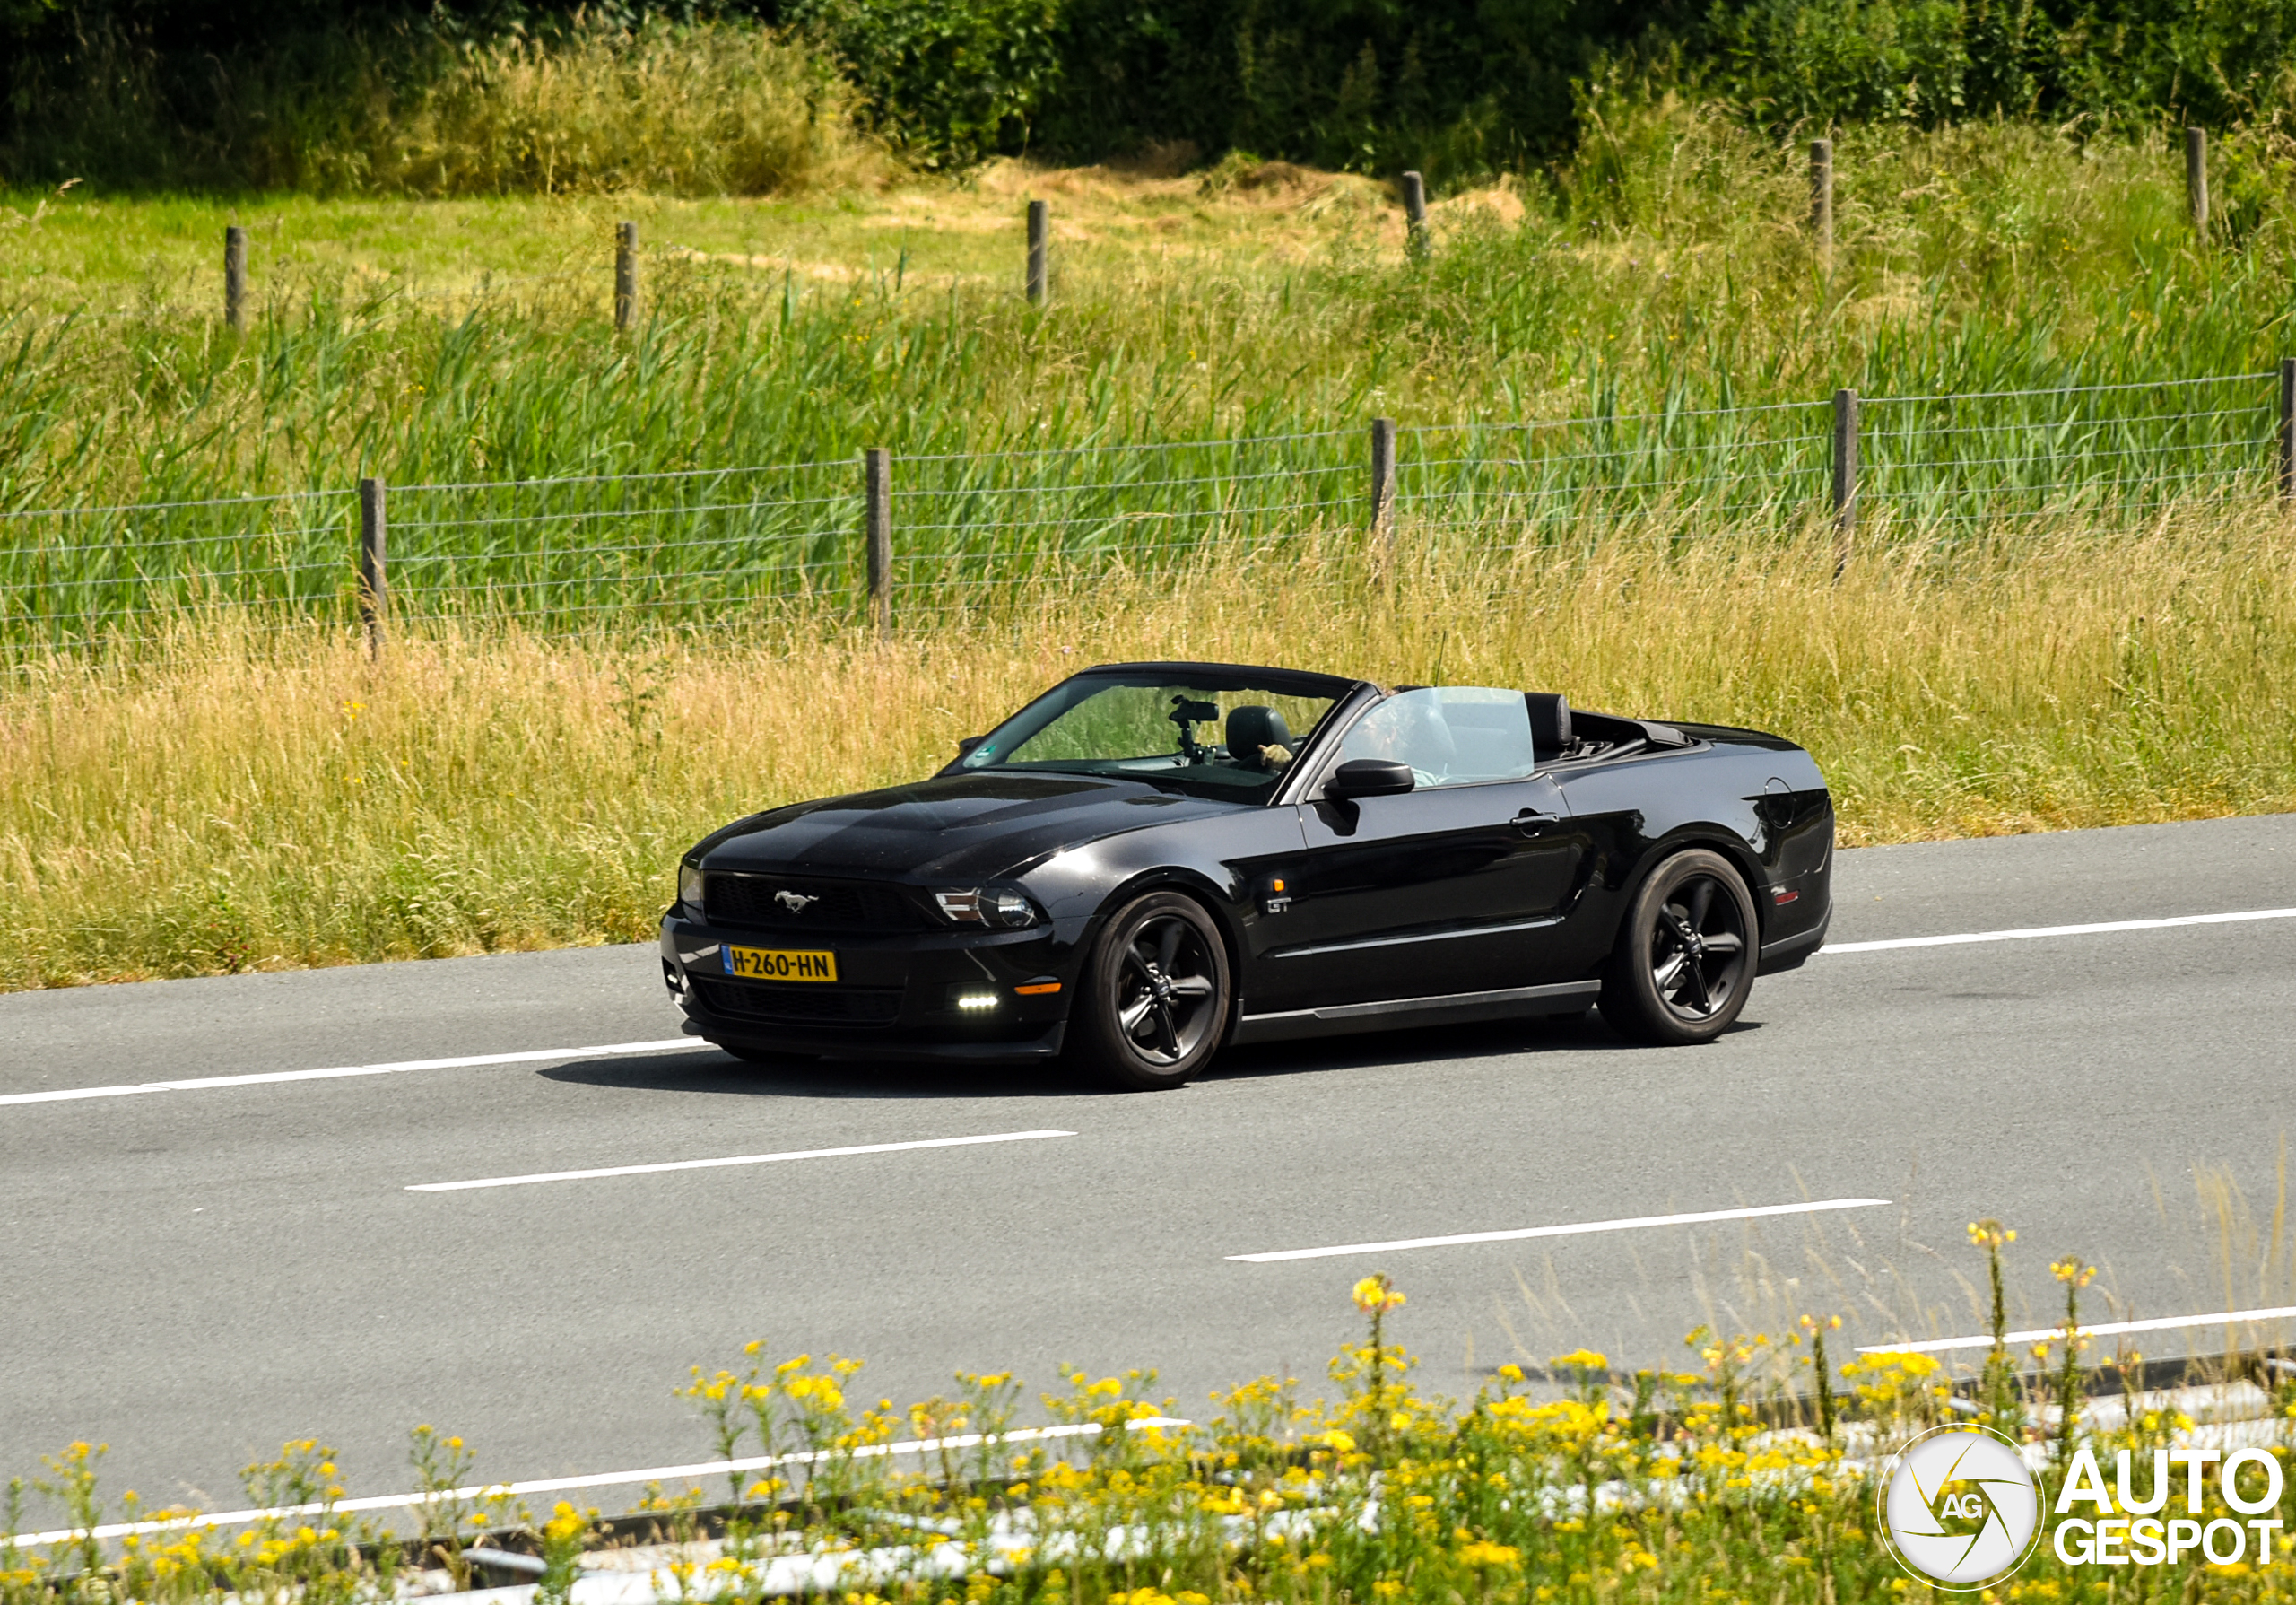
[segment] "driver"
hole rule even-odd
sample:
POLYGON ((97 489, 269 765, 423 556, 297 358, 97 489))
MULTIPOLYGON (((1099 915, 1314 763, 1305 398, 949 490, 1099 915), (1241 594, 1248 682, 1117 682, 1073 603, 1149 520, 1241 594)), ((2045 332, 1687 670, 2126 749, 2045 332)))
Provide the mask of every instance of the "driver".
POLYGON ((1457 749, 1448 728, 1431 695, 1405 692, 1374 707, 1355 724, 1342 744, 1341 759, 1379 759, 1405 763, 1413 767, 1416 787, 1441 785, 1457 749))

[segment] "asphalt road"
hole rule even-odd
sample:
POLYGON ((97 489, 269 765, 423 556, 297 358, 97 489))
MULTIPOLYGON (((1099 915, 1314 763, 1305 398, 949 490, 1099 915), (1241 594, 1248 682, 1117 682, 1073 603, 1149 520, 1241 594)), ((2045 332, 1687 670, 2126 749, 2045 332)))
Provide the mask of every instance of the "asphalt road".
MULTIPOLYGON (((777 1357, 832 1350, 869 1359, 860 1390, 904 1400, 947 1391, 955 1369, 1005 1370, 1050 1386, 1059 1366, 1158 1367, 1180 1414, 1204 1414, 1211 1388, 1287 1370, 1318 1386, 1326 1357, 1355 1330, 1349 1283, 1384 1269, 1410 1296, 1396 1327, 1439 1391, 1470 1391, 1492 1365, 1588 1344, 1627 1364, 1681 1364, 1685 1328, 1775 1330, 1801 1310, 1847 1313, 1857 1341, 1980 1332, 1966 1222, 1990 1214, 2014 1226, 2013 1322, 2045 1327, 2057 1308, 2046 1260, 2072 1251, 2104 1264, 2091 1320, 2296 1304, 2296 1287, 2239 1234, 2270 1216, 2291 1106, 2296 919, 1828 954, 1758 987, 1742 1028, 1708 1049, 1630 1050, 1596 1024, 1429 1031, 1239 1052, 1182 1093, 1119 1098, 1072 1087, 1056 1073, 847 1067, 768 1073, 694 1046, 32 1101, 21 1095, 649 1042, 678 1035, 647 946, 56 991, 0 998, 0 1478, 80 1437, 110 1444, 106 1483, 160 1501, 239 1504, 238 1468, 294 1437, 335 1445, 357 1494, 406 1488, 405 1432, 420 1421, 465 1435, 489 1479, 561 1476, 709 1459, 708 1439, 674 1387, 762 1337, 777 1357), (1263 1261, 1230 1256, 1839 1199, 1886 1200, 1822 1212, 1263 1261), (408 1191, 439 1182, 1039 1131, 1074 1135, 448 1191, 408 1191)), ((1840 856, 1835 943, 2296 907, 2296 816, 1875 850, 1840 856)), ((2170 1330, 2143 1336, 2148 1354, 2211 1342, 2170 1330)))

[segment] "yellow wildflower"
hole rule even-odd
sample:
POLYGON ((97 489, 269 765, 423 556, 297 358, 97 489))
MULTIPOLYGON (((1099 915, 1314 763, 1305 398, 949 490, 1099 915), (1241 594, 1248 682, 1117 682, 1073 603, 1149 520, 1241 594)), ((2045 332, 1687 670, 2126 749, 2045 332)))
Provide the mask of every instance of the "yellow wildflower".
POLYGON ((1366 1314, 1379 1313, 1400 1307, 1406 1302, 1405 1295, 1394 1288, 1391 1279, 1384 1275, 1367 1276, 1353 1286, 1352 1295, 1356 1306, 1366 1314))

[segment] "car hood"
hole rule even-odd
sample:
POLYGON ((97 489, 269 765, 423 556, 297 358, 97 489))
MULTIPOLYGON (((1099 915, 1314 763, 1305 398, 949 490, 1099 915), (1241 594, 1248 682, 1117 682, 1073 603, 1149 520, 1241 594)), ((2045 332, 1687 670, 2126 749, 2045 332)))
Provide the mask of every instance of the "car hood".
POLYGON ((1083 776, 987 772, 938 777, 902 786, 795 805, 740 820, 706 839, 697 850, 709 869, 802 869, 808 872, 848 871, 893 878, 992 877, 1009 874, 1057 850, 1195 816, 1227 813, 1253 805, 1175 796, 1142 783, 1083 776))

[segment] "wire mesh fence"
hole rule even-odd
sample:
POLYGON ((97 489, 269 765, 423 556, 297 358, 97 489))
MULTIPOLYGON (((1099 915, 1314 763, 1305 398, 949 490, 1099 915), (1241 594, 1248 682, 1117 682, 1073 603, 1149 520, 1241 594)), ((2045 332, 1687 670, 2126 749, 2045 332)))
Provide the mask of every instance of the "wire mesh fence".
POLYGON ((352 616, 355 580, 344 557, 355 528, 356 494, 349 490, 132 505, 21 509, 0 515, 0 640, 13 648, 61 649, 141 633, 155 620, 188 612, 222 610, 264 622, 341 622, 352 616))
POLYGON ((1876 398, 1861 406, 1857 494, 1862 510, 1885 511, 1893 523, 1940 534, 1971 525, 2022 523, 2042 518, 2123 523, 2177 504, 2265 493, 2280 470, 2277 450, 2284 424, 2274 371, 2181 380, 1959 396, 1938 395, 1876 398))
POLYGON ((1365 493, 1359 431, 1325 431, 1213 441, 1080 447, 990 454, 897 457, 891 459, 889 609, 896 619, 946 615, 1058 574, 1161 569, 1214 548, 1268 552, 1318 531, 1361 521, 1365 493))
POLYGON ((1659 514, 1685 534, 1800 522, 1828 473, 1832 436, 1831 403, 1819 402, 1719 409, 1677 408, 1637 414, 1598 414, 1550 421, 1424 427, 1398 431, 1396 507, 1405 524, 1423 529, 1477 533, 1507 548, 1577 537, 1659 514))
POLYGON ((124 506, 22 509, 0 514, 0 646, 11 650, 74 649, 145 634, 155 621, 217 608, 265 623, 346 624, 374 612, 393 629, 500 619, 549 634, 718 625, 787 607, 833 619, 924 626, 992 603, 1008 607, 1066 578, 1172 569, 1209 554, 1281 561, 1308 540, 1367 545, 1435 538, 1492 556, 1642 528, 1668 540, 1776 536, 1831 521, 1843 541, 1952 541, 2070 519, 2110 531, 2167 510, 2296 494, 2296 363, 2274 372, 1970 395, 1923 395, 1510 422, 1318 431, 1224 439, 882 458, 883 493, 874 497, 860 459, 388 487, 367 510, 354 490, 124 506))
POLYGON ((606 621, 706 619, 733 609, 851 596, 858 554, 852 542, 862 498, 850 460, 765 467, 390 487, 386 536, 388 616, 402 624, 483 617, 514 617, 544 632, 574 632, 606 621))

